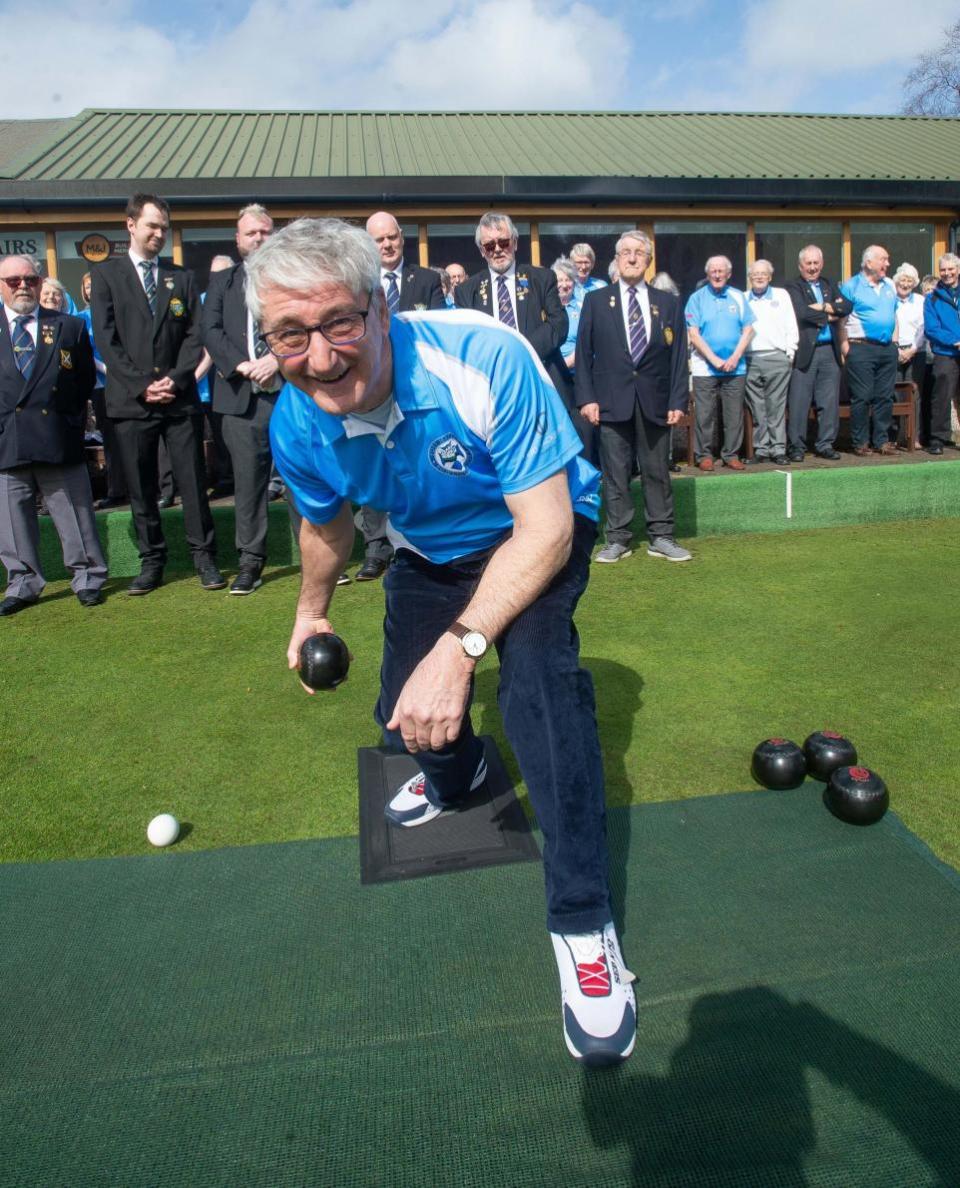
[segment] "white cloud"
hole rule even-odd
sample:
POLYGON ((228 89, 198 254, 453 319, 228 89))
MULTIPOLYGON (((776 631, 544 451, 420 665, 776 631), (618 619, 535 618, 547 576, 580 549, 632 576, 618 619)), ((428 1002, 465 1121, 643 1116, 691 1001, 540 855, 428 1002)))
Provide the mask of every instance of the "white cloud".
MULTIPOLYGON (((583 108, 613 103, 626 68, 631 46, 616 21, 585 0, 428 0, 408 5, 392 0, 360 0, 346 5, 329 0, 256 0, 230 28, 218 27, 215 12, 195 4, 191 23, 174 34, 144 21, 145 9, 127 0, 107 0, 94 13, 74 2, 57 1, 44 7, 44 27, 57 30, 57 37, 43 40, 41 86, 21 95, 8 92, 0 108, 0 117, 17 118, 73 114, 85 107, 369 108, 452 109, 583 108)), ((0 5, 6 49, 0 51, 0 65, 14 65, 22 51, 10 48, 36 28, 32 11, 7 3, 0 5)))

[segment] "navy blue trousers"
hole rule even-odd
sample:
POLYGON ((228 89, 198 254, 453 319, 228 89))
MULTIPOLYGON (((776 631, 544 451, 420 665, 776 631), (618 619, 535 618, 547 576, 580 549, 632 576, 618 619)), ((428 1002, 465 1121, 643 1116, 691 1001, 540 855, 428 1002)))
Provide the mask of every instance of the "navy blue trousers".
MULTIPOLYGON (((598 929, 611 919, 608 873, 604 787, 592 678, 579 664, 579 638, 573 622, 574 610, 586 586, 596 525, 575 515, 574 545, 568 562, 537 600, 517 617, 495 643, 500 662, 498 701, 507 736, 513 748, 543 835, 548 929, 556 932, 576 933, 598 929)), ((487 558, 441 565, 432 564, 408 550, 399 549, 385 578, 386 610, 381 690, 375 713, 387 747, 405 751, 400 732, 384 730, 406 680, 441 635, 464 612, 482 573, 487 558)), ((481 746, 472 729, 468 708, 457 740, 442 750, 416 753, 427 778, 427 797, 435 804, 452 806, 467 793, 481 754, 481 746)))

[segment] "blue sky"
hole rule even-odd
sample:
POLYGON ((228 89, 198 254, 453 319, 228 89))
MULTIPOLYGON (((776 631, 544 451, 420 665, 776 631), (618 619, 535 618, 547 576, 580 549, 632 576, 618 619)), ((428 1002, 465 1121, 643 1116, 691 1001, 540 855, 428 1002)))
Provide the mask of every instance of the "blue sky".
POLYGON ((960 18, 960 0, 925 0, 911 12, 903 0, 661 0, 413 0, 253 0, 172 1, 151 7, 129 0, 50 0, 40 8, 0 0, 0 65, 21 68, 26 53, 40 63, 35 73, 0 99, 0 119, 69 115, 89 106, 127 107, 465 110, 488 109, 743 110, 891 113, 899 108, 902 78, 918 54, 939 44, 943 28, 960 18))

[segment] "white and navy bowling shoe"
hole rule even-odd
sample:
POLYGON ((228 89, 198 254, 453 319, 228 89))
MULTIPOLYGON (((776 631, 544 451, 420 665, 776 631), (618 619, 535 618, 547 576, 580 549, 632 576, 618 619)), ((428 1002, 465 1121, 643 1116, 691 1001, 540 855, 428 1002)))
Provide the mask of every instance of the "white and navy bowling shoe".
MULTIPOLYGON (((385 816, 391 824, 404 827, 418 826, 430 822, 447 811, 433 804, 426 798, 425 791, 426 778, 424 772, 420 771, 404 783, 384 809, 385 816)), ((482 756, 470 786, 470 791, 476 790, 485 781, 487 774, 486 759, 482 756)))
POLYGON ((636 1036, 636 1002, 632 983, 636 977, 625 967, 613 922, 609 922, 600 930, 583 934, 551 934, 560 977, 562 996, 562 1013, 566 1046, 573 1057, 588 1066, 599 1067, 616 1064, 626 1059, 634 1048, 636 1036))

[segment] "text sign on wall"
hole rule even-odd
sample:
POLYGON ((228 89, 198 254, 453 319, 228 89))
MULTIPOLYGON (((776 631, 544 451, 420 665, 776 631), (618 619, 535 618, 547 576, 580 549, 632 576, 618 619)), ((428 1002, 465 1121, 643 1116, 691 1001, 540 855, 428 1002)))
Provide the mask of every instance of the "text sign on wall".
POLYGON ((0 256, 19 255, 26 255, 34 257, 45 253, 45 238, 42 233, 18 232, 5 233, 0 230, 0 256))

